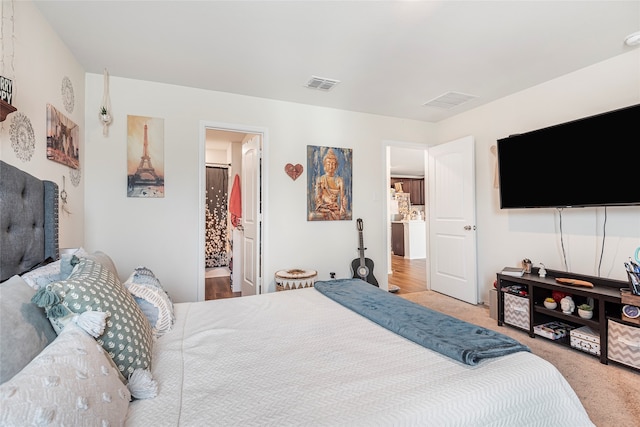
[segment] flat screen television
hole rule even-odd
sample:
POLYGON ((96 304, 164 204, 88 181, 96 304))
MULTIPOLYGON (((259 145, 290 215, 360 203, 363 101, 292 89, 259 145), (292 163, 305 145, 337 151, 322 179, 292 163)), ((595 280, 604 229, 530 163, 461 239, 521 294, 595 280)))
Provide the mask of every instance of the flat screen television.
POLYGON ((500 139, 497 143, 500 201, 500 209, 531 208, 550 208, 640 205, 640 104, 500 139))

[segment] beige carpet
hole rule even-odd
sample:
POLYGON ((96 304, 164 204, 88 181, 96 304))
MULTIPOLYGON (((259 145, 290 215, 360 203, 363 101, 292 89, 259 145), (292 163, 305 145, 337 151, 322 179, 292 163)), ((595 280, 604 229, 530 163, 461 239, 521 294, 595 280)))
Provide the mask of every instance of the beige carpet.
POLYGON ((598 358, 558 344, 540 337, 532 338, 525 332, 509 326, 497 326, 497 321, 490 318, 489 307, 482 305, 475 306, 432 291, 426 291, 400 295, 402 297, 441 312, 483 327, 501 332, 528 346, 537 355, 552 363, 564 376, 573 388, 583 404, 593 423, 599 427, 640 427, 640 372, 612 363, 608 365, 601 364, 598 358))

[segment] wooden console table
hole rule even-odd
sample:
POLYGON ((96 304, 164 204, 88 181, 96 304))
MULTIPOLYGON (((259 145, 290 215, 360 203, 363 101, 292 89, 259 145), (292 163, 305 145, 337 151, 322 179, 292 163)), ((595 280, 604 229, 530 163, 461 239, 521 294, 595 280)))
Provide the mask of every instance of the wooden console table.
MULTIPOLYGON (((497 273, 498 319, 498 326, 506 324, 527 331, 531 337, 536 337, 534 326, 549 322, 558 321, 576 327, 587 326, 599 336, 601 363, 607 364, 610 360, 607 353, 608 343, 609 322, 620 324, 635 337, 640 336, 640 325, 628 322, 622 319, 621 312, 623 304, 620 290, 629 288, 628 282, 551 270, 547 270, 546 278, 539 277, 538 268, 534 268, 531 273, 518 277, 497 273), (593 299, 594 313, 592 319, 585 319, 578 316, 577 309, 571 314, 564 314, 559 306, 553 310, 545 307, 543 303, 545 298, 550 297, 553 291, 559 291, 572 296, 576 306, 587 302, 589 298, 593 299), (566 278, 583 280, 593 283, 593 288, 556 283, 556 278, 566 278), (522 292, 518 295, 509 292, 505 289, 513 285, 522 285, 522 292), (515 314, 510 312, 506 313, 509 321, 505 322, 505 299, 510 300, 508 310, 518 310, 515 314)), ((635 358, 640 356, 640 339, 636 338, 637 344, 630 343, 635 358)), ((569 345, 568 340, 556 340, 560 344, 569 345)), ((640 368, 631 363, 632 368, 640 368)))

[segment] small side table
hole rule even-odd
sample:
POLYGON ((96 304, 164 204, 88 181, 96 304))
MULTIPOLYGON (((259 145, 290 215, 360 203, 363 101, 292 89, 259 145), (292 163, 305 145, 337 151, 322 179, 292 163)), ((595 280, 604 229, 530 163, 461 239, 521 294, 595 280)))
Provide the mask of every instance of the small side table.
POLYGON ((318 272, 314 270, 290 269, 291 270, 280 270, 275 273, 276 291, 280 291, 304 288, 313 287, 318 272))

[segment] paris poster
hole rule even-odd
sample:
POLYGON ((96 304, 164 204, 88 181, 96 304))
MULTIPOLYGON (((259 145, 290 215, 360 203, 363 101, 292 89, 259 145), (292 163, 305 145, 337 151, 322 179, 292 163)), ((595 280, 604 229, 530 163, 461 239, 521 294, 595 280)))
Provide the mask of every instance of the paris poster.
POLYGON ((164 119, 138 116, 127 115, 127 197, 144 198, 164 198, 164 119))

